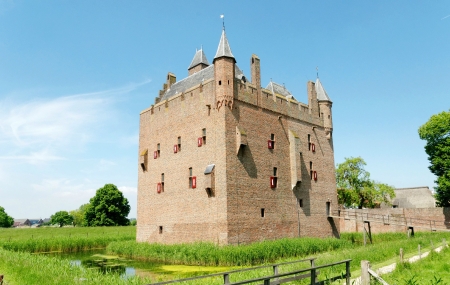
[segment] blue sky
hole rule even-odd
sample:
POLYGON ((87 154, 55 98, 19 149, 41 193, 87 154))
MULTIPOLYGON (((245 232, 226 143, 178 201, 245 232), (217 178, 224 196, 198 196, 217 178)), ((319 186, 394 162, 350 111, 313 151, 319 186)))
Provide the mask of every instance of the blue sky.
POLYGON ((108 183, 116 184, 129 200, 132 208, 129 217, 136 217, 137 168, 139 112, 152 104, 168 72, 174 72, 179 80, 187 76, 187 69, 197 48, 203 47, 209 62, 214 58, 223 25, 219 15, 224 14, 228 39, 239 66, 249 77, 249 61, 253 53, 260 57, 263 87, 271 80, 285 85, 300 102, 307 102, 306 81, 316 79, 316 65, 322 82, 333 102, 335 162, 343 162, 345 157, 362 156, 373 179, 397 187, 434 186, 434 177, 428 169, 428 160, 416 130, 432 115, 450 108, 450 2, 444 1, 210 1, 30 1, 0 0, 0 205, 15 218, 45 218, 60 210, 72 210, 89 201, 97 189, 108 183))

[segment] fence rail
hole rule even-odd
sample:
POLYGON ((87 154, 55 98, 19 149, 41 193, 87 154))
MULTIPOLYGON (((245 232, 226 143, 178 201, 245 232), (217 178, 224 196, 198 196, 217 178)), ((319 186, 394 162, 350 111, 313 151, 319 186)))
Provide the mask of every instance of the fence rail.
POLYGON ((180 283, 190 281, 210 278, 212 277, 223 276, 223 285, 238 285, 249 284, 262 281, 261 285, 276 285, 303 279, 310 278, 310 284, 316 285, 325 283, 325 281, 331 280, 346 279, 346 285, 350 285, 350 265, 351 259, 341 261, 335 263, 318 266, 314 266, 314 258, 310 259, 307 259, 290 262, 281 263, 255 267, 238 270, 195 277, 156 283, 152 283, 152 285, 158 285, 180 283), (251 279, 233 282, 230 282, 230 275, 232 274, 264 268, 269 268, 273 267, 273 275, 260 277, 251 279), (324 281, 318 281, 317 278, 320 269, 344 264, 346 265, 345 275, 340 275, 328 278, 324 281), (284 273, 279 273, 278 270, 281 265, 293 264, 296 263, 307 262, 310 261, 311 267, 309 268, 296 270, 284 273))

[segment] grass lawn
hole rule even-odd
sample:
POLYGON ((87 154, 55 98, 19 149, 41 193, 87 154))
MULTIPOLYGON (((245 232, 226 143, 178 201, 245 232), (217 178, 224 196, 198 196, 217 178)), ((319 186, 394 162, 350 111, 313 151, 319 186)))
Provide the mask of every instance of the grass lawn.
POLYGON ((433 252, 425 258, 414 263, 408 263, 398 264, 396 270, 389 274, 383 275, 381 277, 390 284, 442 284, 440 285, 450 284, 450 250, 447 246, 439 253, 433 252))

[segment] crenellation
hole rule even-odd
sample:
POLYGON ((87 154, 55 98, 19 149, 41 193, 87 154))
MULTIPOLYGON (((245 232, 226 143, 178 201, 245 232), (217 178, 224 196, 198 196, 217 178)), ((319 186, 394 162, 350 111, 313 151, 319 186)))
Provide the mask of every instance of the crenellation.
POLYGON ((260 60, 255 54, 250 58, 251 81, 247 81, 237 65, 223 30, 218 50, 211 67, 202 51, 197 53, 189 68, 189 77, 177 82, 174 74, 169 73, 166 85, 155 100, 155 104, 142 111, 140 115, 138 182, 138 218, 137 241, 172 243, 206 241, 222 244, 238 244, 284 237, 318 236, 323 237, 338 236, 340 227, 326 217, 326 203, 330 202, 333 208, 337 205, 332 138, 326 135, 332 129, 331 112, 331 102, 320 83, 307 83, 308 105, 294 99, 284 86, 273 84, 271 90, 261 87, 260 60), (205 169, 214 164, 213 173, 205 173, 205 169))

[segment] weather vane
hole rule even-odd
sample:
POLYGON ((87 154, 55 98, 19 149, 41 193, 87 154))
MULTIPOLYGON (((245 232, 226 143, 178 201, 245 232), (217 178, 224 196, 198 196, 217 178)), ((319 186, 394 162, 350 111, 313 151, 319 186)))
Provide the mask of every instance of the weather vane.
POLYGON ((316 66, 316 72, 317 78, 319 78, 319 74, 318 71, 318 69, 319 71, 318 66, 316 66))
POLYGON ((222 15, 224 14, 220 15, 220 17, 223 21, 223 28, 225 31, 224 19, 224 15, 222 15))

